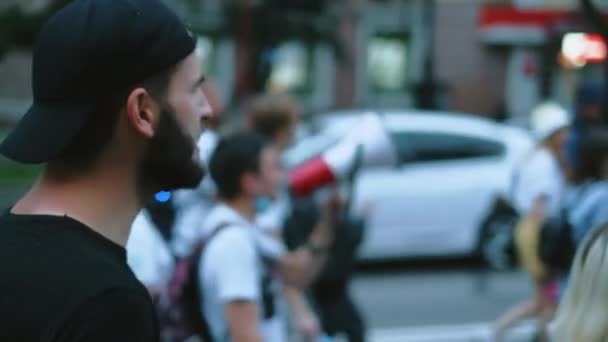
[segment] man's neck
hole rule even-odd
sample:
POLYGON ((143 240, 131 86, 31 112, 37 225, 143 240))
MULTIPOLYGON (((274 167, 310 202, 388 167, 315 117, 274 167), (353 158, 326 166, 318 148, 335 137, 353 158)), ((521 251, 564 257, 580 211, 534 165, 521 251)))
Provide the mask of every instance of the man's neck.
POLYGON ((251 222, 255 219, 255 203, 254 199, 243 196, 230 200, 222 200, 222 202, 233 209, 241 215, 242 217, 251 222))
POLYGON ((18 214, 67 216, 81 222, 108 239, 122 246, 126 245, 132 223, 142 206, 138 198, 134 174, 125 173, 124 170, 113 170, 101 170, 87 176, 74 179, 59 181, 44 173, 42 177, 22 199, 14 207, 11 213, 18 214))

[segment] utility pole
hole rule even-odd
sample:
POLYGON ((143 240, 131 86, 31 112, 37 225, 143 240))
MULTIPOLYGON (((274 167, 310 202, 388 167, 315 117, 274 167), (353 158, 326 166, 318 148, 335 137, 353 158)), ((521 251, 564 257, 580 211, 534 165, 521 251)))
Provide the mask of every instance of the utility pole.
POLYGON ((427 40, 426 52, 423 69, 423 76, 421 82, 416 85, 416 106, 421 109, 437 109, 437 91, 438 85, 435 79, 434 67, 435 49, 435 38, 435 0, 424 0, 424 20, 427 32, 427 40))

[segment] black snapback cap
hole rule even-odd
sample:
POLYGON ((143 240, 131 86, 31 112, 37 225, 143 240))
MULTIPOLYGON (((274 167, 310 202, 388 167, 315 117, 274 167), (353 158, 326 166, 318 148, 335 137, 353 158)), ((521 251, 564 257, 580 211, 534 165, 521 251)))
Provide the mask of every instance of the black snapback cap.
POLYGON ((0 146, 0 153, 13 160, 24 163, 43 163, 54 159, 67 147, 92 114, 99 101, 111 92, 132 86, 178 63, 195 50, 195 39, 178 17, 159 0, 75 0, 54 15, 45 25, 39 35, 34 52, 32 84, 33 88, 33 103, 17 125, 0 146))

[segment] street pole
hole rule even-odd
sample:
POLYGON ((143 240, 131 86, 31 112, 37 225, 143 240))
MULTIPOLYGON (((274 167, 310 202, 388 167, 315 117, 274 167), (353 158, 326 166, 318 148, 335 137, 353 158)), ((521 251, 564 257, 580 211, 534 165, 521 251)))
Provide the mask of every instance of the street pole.
POLYGON ((435 49, 434 45, 435 41, 434 37, 435 33, 435 0, 424 0, 424 20, 427 31, 427 37, 426 54, 424 62, 422 80, 416 87, 416 99, 417 107, 421 109, 437 109, 437 103, 436 99, 437 93, 437 86, 434 73, 434 65, 435 49))

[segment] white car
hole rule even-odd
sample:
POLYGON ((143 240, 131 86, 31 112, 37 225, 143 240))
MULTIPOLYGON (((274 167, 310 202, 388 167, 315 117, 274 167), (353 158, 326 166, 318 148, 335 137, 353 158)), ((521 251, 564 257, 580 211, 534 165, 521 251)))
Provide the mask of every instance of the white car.
MULTIPOLYGON (((361 170, 355 180, 352 209, 367 216, 366 235, 360 250, 361 259, 368 260, 392 258, 480 254, 491 266, 499 268, 506 266, 505 245, 510 238, 513 216, 498 217, 496 222, 483 222, 498 199, 509 198, 513 171, 533 147, 533 142, 528 132, 522 129, 501 124, 477 116, 451 113, 408 111, 377 111, 398 152, 399 166, 387 168, 368 168, 361 170)), ((318 117, 313 126, 319 128, 317 133, 303 139, 285 154, 287 166, 295 166, 334 144, 357 124, 365 111, 329 113, 318 117)))

